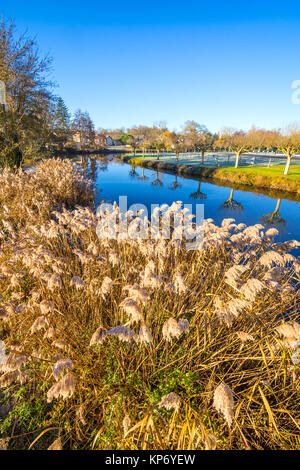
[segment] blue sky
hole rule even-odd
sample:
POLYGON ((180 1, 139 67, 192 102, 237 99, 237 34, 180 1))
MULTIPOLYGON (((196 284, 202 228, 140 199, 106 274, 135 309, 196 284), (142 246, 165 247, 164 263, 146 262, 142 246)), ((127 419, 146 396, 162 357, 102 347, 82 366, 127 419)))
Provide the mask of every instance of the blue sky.
POLYGON ((172 1, 89 1, 25 1, 15 0, 0 8, 3 14, 14 19, 19 31, 27 29, 30 34, 36 36, 42 51, 53 56, 53 75, 59 86, 57 93, 61 95, 72 113, 78 108, 88 110, 97 127, 110 128, 140 124, 150 125, 164 119, 171 129, 179 128, 189 118, 204 124, 214 132, 225 126, 247 129, 253 125, 269 128, 279 127, 300 120, 300 106, 292 103, 292 82, 300 79, 300 1, 224 1, 204 2, 200 0, 172 1))

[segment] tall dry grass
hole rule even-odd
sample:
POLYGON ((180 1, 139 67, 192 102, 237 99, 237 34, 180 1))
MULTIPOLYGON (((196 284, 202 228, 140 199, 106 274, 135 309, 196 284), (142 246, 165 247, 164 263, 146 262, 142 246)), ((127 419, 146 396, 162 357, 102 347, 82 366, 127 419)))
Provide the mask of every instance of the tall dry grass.
POLYGON ((219 228, 210 220, 206 220, 204 248, 197 251, 186 251, 184 245, 175 240, 140 241, 99 239, 96 230, 98 220, 92 208, 93 201, 90 184, 70 162, 52 160, 41 163, 34 173, 14 173, 7 171, 0 174, 0 337, 5 344, 7 357, 1 367, 0 384, 1 388, 0 429, 3 447, 16 448, 115 449, 300 449, 299 432, 300 427, 298 350, 300 338, 298 289, 300 262, 287 251, 297 246, 297 242, 275 243, 276 230, 257 225, 249 227, 226 218, 219 228))

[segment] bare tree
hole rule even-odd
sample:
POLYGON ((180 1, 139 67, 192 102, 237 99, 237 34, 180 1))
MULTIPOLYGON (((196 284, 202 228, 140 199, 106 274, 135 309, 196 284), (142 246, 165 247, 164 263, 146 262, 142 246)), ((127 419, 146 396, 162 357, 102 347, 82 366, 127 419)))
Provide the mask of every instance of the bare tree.
POLYGON ((72 128, 73 132, 78 134, 79 138, 80 148, 81 150, 94 145, 95 137, 94 125, 88 113, 89 112, 84 112, 79 109, 75 112, 72 124, 72 128))
POLYGON ((240 156, 244 153, 252 149, 253 144, 246 133, 240 130, 240 131, 234 129, 226 128, 220 133, 219 140, 215 142, 215 146, 221 148, 228 148, 236 154, 235 168, 239 167, 240 156))
POLYGON ((289 125, 286 129, 282 130, 278 136, 277 145, 278 149, 287 157, 286 166, 285 165, 284 175, 287 175, 291 164, 292 157, 300 151, 300 127, 297 125, 289 125))
POLYGON ((0 113, 0 165, 21 165, 23 159, 27 156, 34 157, 46 151, 51 140, 52 126, 53 97, 51 92, 53 85, 48 77, 51 70, 51 60, 48 56, 41 59, 36 41, 25 34, 17 35, 13 22, 5 22, 3 18, 0 25, 0 77, 5 85, 7 106, 1 106, 0 113))

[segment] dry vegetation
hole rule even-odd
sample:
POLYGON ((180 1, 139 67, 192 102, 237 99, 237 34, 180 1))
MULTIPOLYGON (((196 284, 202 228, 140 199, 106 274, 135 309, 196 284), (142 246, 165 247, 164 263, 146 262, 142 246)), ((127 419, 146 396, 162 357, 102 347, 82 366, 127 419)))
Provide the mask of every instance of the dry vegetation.
POLYGON ((144 241, 99 239, 96 234, 97 218, 93 209, 92 189, 88 181, 70 162, 51 160, 40 164, 35 173, 3 171, 0 175, 0 337, 5 344, 6 357, 1 366, 0 385, 0 446, 9 448, 120 449, 300 449, 299 431, 300 427, 298 347, 300 339, 298 290, 300 262, 287 252, 298 242, 274 243, 275 229, 266 230, 260 225, 249 227, 226 218, 219 228, 206 219, 204 249, 187 252, 184 245, 175 240, 144 241))

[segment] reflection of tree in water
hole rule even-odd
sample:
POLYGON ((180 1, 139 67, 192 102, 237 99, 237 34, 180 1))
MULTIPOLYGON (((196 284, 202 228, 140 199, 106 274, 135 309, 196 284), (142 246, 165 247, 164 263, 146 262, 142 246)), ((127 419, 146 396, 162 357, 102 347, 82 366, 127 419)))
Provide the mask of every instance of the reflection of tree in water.
POLYGON ((233 200, 234 189, 232 189, 230 195, 229 199, 222 204, 221 203, 221 207, 225 208, 229 208, 234 210, 235 209, 239 209, 243 210, 243 208, 242 204, 238 202, 234 199, 233 200))
POLYGON ((195 199, 206 199, 208 194, 201 192, 201 181, 198 181, 198 186, 197 191, 190 194, 189 197, 195 199))
POLYGON ((99 160, 98 165, 99 172, 100 171, 105 172, 103 171, 108 171, 108 162, 105 160, 99 160))
POLYGON ((132 165, 131 168, 130 172, 129 170, 129 175, 132 177, 138 176, 138 173, 136 171, 136 167, 132 165))
POLYGON ((96 169, 97 171, 96 161, 95 159, 91 159, 90 162, 90 177, 94 182, 96 179, 96 169))
POLYGON ((183 186, 179 183, 178 184, 177 178, 178 180, 178 176, 176 174, 174 182, 169 185, 168 188, 171 190, 177 190, 175 189, 179 188, 183 186))
POLYGON ((80 166, 84 169, 86 169, 88 165, 88 159, 87 155, 83 154, 81 154, 80 157, 80 163, 79 161, 80 166))
POLYGON ((145 181, 148 180, 148 177, 144 175, 144 170, 145 170, 143 166, 142 171, 142 175, 138 177, 140 178, 137 179, 145 181))
POLYGON ((163 182, 159 179, 159 173, 157 169, 156 173, 156 177, 155 179, 151 184, 154 186, 163 186, 163 182))
POLYGON ((270 225, 274 224, 278 224, 285 223, 285 221, 281 216, 279 213, 280 203, 281 205, 281 199, 278 199, 276 205, 275 210, 271 213, 262 215, 262 219, 265 223, 270 225))

